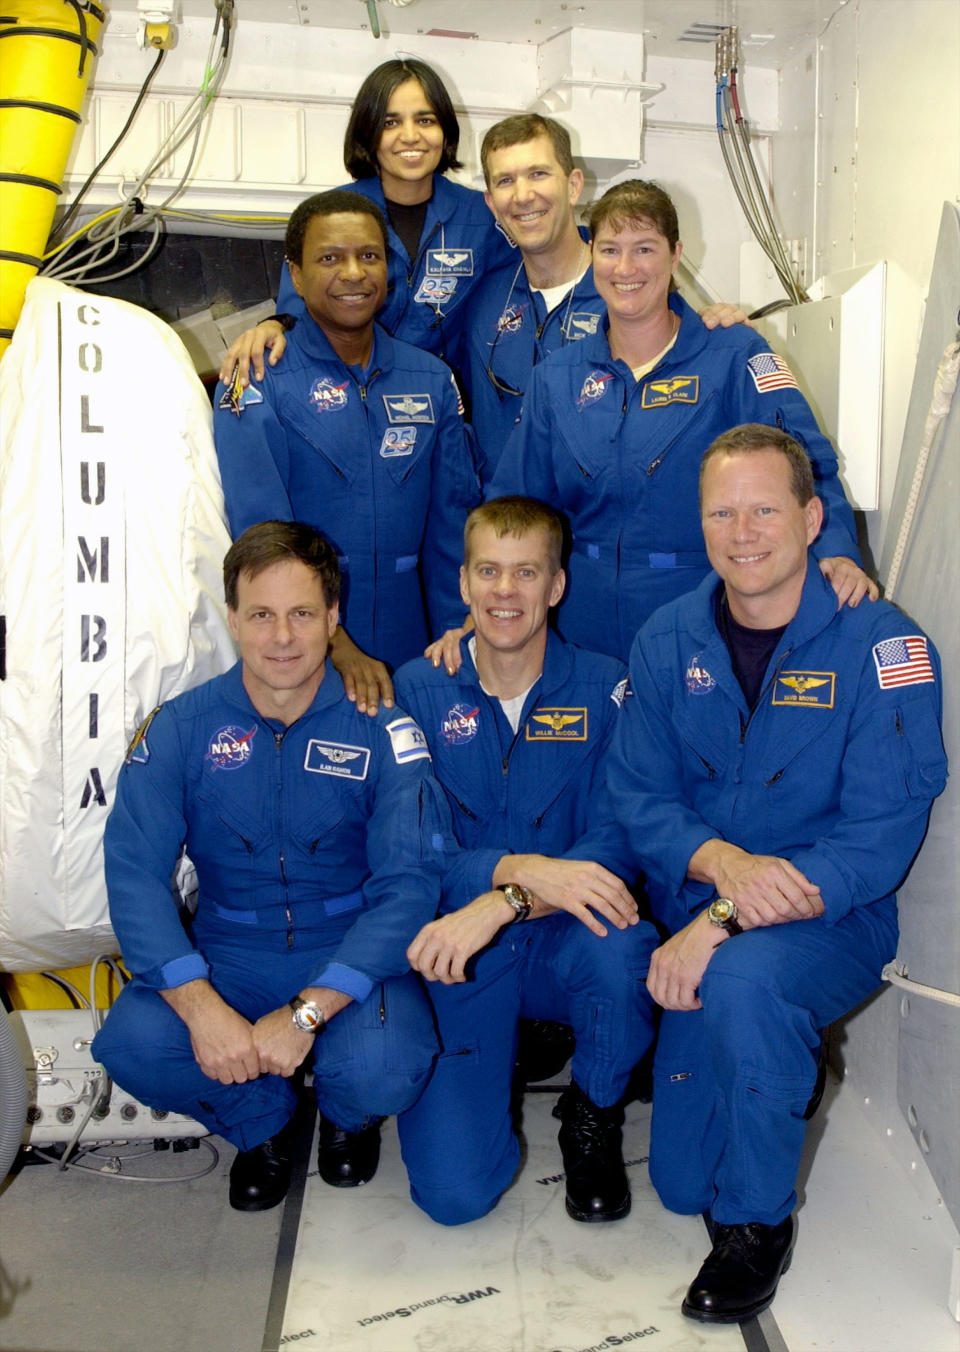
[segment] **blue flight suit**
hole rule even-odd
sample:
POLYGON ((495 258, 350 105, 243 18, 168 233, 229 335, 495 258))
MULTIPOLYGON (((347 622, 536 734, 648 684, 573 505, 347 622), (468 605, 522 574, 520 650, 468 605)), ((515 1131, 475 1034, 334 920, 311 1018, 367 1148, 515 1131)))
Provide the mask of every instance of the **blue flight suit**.
POLYGON ((337 550, 342 571, 341 621, 361 649, 395 666, 423 651, 429 635, 423 593, 434 635, 462 621, 463 609, 457 582, 465 515, 479 500, 478 480, 452 374, 437 358, 395 340, 376 326, 370 365, 364 373, 341 362, 319 326, 308 315, 291 334, 287 352, 276 369, 268 366, 261 386, 249 386, 235 407, 231 389, 219 386, 214 433, 231 532, 235 538, 251 524, 268 519, 301 520, 323 531, 337 550))
POLYGON ((782 428, 808 450, 826 519, 814 550, 819 558, 843 554, 859 562, 853 516, 837 474, 837 458, 790 374, 757 334, 741 325, 710 331, 684 301, 673 294, 668 302, 681 321, 675 344, 654 370, 637 382, 624 362, 611 358, 606 328, 559 351, 535 368, 519 422, 505 449, 487 497, 517 492, 539 497, 567 514, 573 532, 567 591, 558 611, 558 627, 566 639, 626 658, 637 630, 657 607, 694 588, 709 570, 699 519, 697 487, 701 455, 717 435, 740 423, 759 422, 782 428))
MULTIPOLYGON (((454 345, 464 312, 464 302, 485 275, 518 254, 487 208, 483 194, 435 174, 417 257, 411 261, 400 238, 389 222, 387 206, 379 176, 343 184, 343 190, 361 194, 377 205, 388 224, 388 295, 376 318, 392 336, 444 357, 454 345)), ((277 301, 278 311, 302 318, 306 310, 290 279, 288 265, 284 261, 277 301)))
POLYGON ((650 1175, 666 1207, 686 1214, 710 1210, 718 1224, 779 1223, 791 1213, 821 1031, 874 991, 897 947, 896 889, 923 839, 931 802, 945 787, 946 764, 939 724, 941 705, 939 658, 914 624, 885 601, 837 610, 836 596, 811 557, 798 610, 773 652, 755 710, 748 709, 714 616, 719 582, 712 574, 692 593, 654 614, 638 635, 631 656, 632 699, 623 714, 609 762, 610 786, 618 817, 638 848, 655 917, 674 934, 706 907, 715 891, 686 877, 689 859, 705 841, 720 837, 752 853, 786 857, 819 888, 826 907, 823 917, 753 929, 721 942, 699 984, 703 1010, 664 1012, 655 1063, 650 1175))
MULTIPOLYGON (((558 348, 598 332, 607 307, 596 292, 591 267, 559 303, 547 314, 543 296, 530 288, 522 259, 517 259, 488 275, 472 293, 459 334, 459 345, 451 359, 463 381, 470 405, 470 419, 481 455, 481 478, 485 485, 493 478, 503 449, 518 418, 534 366, 558 348)), ((587 231, 580 230, 586 243, 587 231)))
MULTIPOLYGON (((520 1016, 571 1023, 577 1038, 572 1075, 597 1106, 611 1106, 622 1096, 631 1070, 653 1039, 652 1006, 643 984, 657 936, 645 921, 622 931, 609 924, 606 938, 598 938, 573 916, 564 912, 501 929, 493 942, 472 961, 472 979, 458 985, 429 984, 444 1050, 419 1102, 399 1119, 400 1141, 414 1199, 435 1221, 455 1225, 487 1214, 514 1177, 520 1158, 509 1106, 520 1016)), ((635 852, 614 819, 604 784, 603 763, 626 693, 625 668, 614 660, 575 648, 549 633, 542 676, 528 695, 515 736, 497 699, 483 693, 466 638, 460 670, 453 678, 423 659, 406 664, 396 676, 397 699, 420 720, 454 818, 454 831, 461 850, 444 881, 443 911, 456 910, 490 888, 492 871, 503 854, 528 852, 597 861, 629 882, 636 874, 635 852)))
POLYGON ((396 710, 359 715, 330 663, 310 708, 290 727, 258 715, 243 686, 241 665, 160 707, 130 748, 105 833, 106 876, 112 922, 132 976, 95 1039, 92 1053, 121 1085, 147 1105, 189 1114, 245 1151, 274 1134, 291 1117, 296 1097, 286 1078, 267 1073, 250 1083, 223 1085, 205 1076, 193 1056, 187 1026, 157 992, 207 978, 226 1001, 252 1023, 312 984, 341 991, 353 999, 317 1038, 312 1059, 319 1109, 340 1127, 356 1131, 372 1116, 396 1113, 414 1101, 431 1068, 437 1045, 429 1003, 404 954, 418 929, 435 914, 450 848, 448 813, 430 769, 425 743, 413 720, 396 710), (185 923, 173 898, 170 880, 182 846, 196 868, 200 888, 196 914, 185 923))

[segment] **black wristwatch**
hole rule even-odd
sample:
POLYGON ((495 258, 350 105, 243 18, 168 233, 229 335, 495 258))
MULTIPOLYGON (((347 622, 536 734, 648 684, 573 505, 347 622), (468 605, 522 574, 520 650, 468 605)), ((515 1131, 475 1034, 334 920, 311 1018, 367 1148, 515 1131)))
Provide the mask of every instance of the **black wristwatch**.
POLYGON ((527 919, 533 910, 533 897, 529 889, 519 884, 513 883, 508 883, 501 885, 496 888, 504 894, 504 898, 513 909, 515 913, 512 923, 527 919))
POLYGON ((257 322, 264 323, 270 321, 275 321, 281 324, 285 332, 289 332, 297 326, 297 318, 291 314, 283 313, 275 313, 257 322))
POLYGON ((710 923, 722 929, 730 936, 735 936, 744 932, 738 922, 738 910, 735 903, 731 899, 718 897, 710 905, 707 910, 707 915, 710 923))
POLYGON ((301 1031, 315 1035, 320 1033, 325 1029, 326 1019, 320 1007, 314 1002, 303 1000, 300 996, 295 996, 288 1002, 292 1012, 292 1020, 295 1026, 301 1031))

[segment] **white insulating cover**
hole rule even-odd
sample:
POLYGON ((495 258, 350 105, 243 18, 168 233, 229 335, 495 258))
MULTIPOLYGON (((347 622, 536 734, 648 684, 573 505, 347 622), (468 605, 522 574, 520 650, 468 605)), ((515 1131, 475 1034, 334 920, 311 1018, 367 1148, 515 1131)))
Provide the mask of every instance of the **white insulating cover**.
POLYGON ((142 720, 158 703, 228 668, 235 659, 222 599, 221 563, 229 544, 208 398, 179 339, 165 323, 134 305, 93 296, 41 277, 29 283, 24 309, 0 369, 0 641, 0 955, 0 970, 27 971, 86 962, 101 952, 114 952, 102 866, 102 833, 127 745, 142 720))

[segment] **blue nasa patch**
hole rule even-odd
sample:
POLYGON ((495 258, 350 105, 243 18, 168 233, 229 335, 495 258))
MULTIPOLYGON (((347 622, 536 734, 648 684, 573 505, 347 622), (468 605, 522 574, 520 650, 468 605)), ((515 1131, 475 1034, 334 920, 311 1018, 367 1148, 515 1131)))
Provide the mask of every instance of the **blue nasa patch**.
POLYGON ((347 405, 349 380, 336 385, 330 378, 322 378, 314 383, 310 391, 309 399, 315 410, 319 413, 343 410, 347 405))
POLYGON ((222 770, 235 770, 247 764, 252 754, 252 741, 258 728, 255 724, 245 731, 233 725, 224 726, 213 735, 205 759, 211 762, 213 771, 222 770))
POLYGON ((417 427, 392 427, 385 430, 381 443, 379 453, 382 458, 390 458, 408 456, 412 454, 417 439, 417 427))
POLYGON ((429 277, 443 276, 448 277, 473 276, 474 262, 473 250, 468 248, 443 248, 426 250, 426 272, 429 277))
POLYGON ((472 708, 462 703, 457 703, 449 709, 443 718, 440 727, 440 734, 446 745, 462 745, 468 743, 477 735, 479 722, 479 705, 472 708))
POLYGON ((505 333, 515 333, 521 330, 523 323, 523 315, 527 305, 515 304, 506 307, 501 313, 496 322, 496 334, 501 335, 505 333))
POLYGON ((609 382, 613 380, 613 375, 599 370, 593 370, 586 376, 577 401, 578 409, 602 399, 609 387, 609 382))
POLYGON ((371 754, 369 748, 314 739, 310 739, 306 748, 304 767, 306 771, 361 781, 366 780, 371 754))
POLYGON ((416 303, 427 304, 436 309, 442 309, 443 305, 455 294, 458 284, 457 276, 424 276, 414 298, 416 303))
POLYGON ((568 341, 574 341, 597 333, 601 315, 597 313, 575 311, 570 314, 563 325, 562 330, 568 341))
POLYGON ((701 665, 700 654, 696 653, 689 661, 685 675, 685 684, 688 692, 694 695, 703 695, 709 693, 716 688, 716 680, 701 665))
POLYGON ((429 393, 418 393, 414 394, 383 395, 382 400, 390 424, 405 423, 433 424, 435 420, 432 398, 429 393))

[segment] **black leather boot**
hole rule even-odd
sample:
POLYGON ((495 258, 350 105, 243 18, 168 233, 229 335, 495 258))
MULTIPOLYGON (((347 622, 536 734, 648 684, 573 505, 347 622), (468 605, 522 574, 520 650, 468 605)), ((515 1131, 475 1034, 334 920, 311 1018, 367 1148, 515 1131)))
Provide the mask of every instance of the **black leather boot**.
POLYGON ((554 1112, 561 1120, 559 1140, 566 1176, 566 1210, 573 1219, 584 1222, 601 1222, 624 1218, 630 1210, 631 1196, 622 1158, 622 1135, 623 1109, 618 1105, 602 1109, 593 1103, 574 1081, 560 1097, 554 1112))
POLYGON ((795 1225, 792 1215, 775 1227, 756 1222, 728 1225, 713 1222, 712 1233, 713 1248, 688 1291, 682 1305, 683 1315, 704 1322, 733 1323, 756 1316, 772 1303, 781 1276, 789 1268, 795 1239, 795 1225))
POLYGON ((367 1183, 374 1177, 379 1163, 381 1118, 376 1118, 367 1126, 356 1132, 343 1131, 321 1115, 319 1119, 318 1168, 321 1177, 328 1185, 336 1187, 355 1187, 367 1183))
POLYGON ((229 1204, 234 1209, 250 1212, 267 1210, 279 1204, 285 1197, 290 1184, 294 1135, 294 1127, 292 1119, 279 1132, 248 1151, 238 1151, 230 1170, 229 1179, 229 1204))

